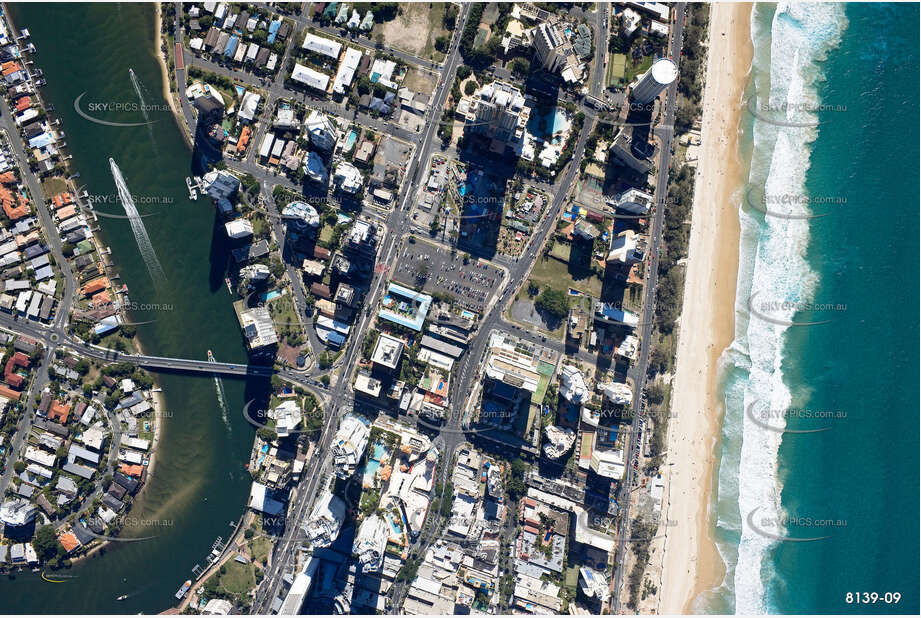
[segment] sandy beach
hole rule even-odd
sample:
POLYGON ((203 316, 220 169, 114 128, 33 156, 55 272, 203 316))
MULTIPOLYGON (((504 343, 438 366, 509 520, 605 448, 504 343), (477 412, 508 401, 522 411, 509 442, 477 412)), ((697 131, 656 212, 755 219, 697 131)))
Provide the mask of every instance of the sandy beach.
POLYGON ((679 522, 666 528, 658 613, 673 614, 689 612, 696 595, 721 583, 725 568, 715 546, 708 515, 711 505, 719 429, 723 408, 718 391, 718 358, 733 339, 735 289, 738 263, 739 227, 737 206, 730 197, 744 182, 739 147, 739 116, 752 55, 750 36, 750 4, 714 3, 710 21, 709 48, 703 104, 700 159, 697 172, 683 306, 672 395, 672 418, 669 429, 663 513, 667 521, 679 522))
MULTIPOLYGON (((181 105, 178 101, 178 97, 183 95, 181 92, 176 94, 172 93, 170 86, 172 80, 167 62, 168 52, 162 50, 162 41, 163 37, 162 32, 163 16, 161 6, 157 2, 155 12, 156 16, 155 25, 156 32, 155 39, 155 54, 161 69, 163 97, 170 107, 171 112, 181 132, 190 148, 192 145, 192 139, 180 109, 181 105)), ((179 87, 184 87, 184 84, 179 87)))

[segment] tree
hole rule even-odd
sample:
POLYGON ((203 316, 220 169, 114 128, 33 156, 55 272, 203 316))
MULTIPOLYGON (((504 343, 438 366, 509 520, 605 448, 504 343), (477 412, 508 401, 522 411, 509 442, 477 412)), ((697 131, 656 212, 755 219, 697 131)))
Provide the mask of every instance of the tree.
POLYGON ((435 39, 434 46, 436 50, 442 53, 447 53, 450 45, 450 37, 443 35, 439 36, 435 39))
POLYGON ((384 3, 375 3, 373 6, 374 21, 378 23, 383 23, 395 19, 397 15, 399 4, 395 2, 388 2, 384 3))
POLYGON ((697 112, 696 107, 692 102, 685 99, 681 99, 677 107, 675 120, 677 127, 685 131, 693 124, 697 112))
POLYGON ((509 495, 512 500, 517 500, 526 493, 526 486, 524 482, 524 476, 527 470, 527 465, 519 458, 515 458, 511 464, 511 477, 507 486, 509 495))
POLYGON ((451 31, 455 30, 456 23, 456 19, 458 15, 458 7, 453 4, 446 4, 442 22, 444 29, 451 31))
POLYGON ((33 546, 41 561, 47 561, 57 557, 60 548, 63 552, 63 547, 58 543, 53 526, 49 525, 39 527, 34 536, 32 542, 33 546))
POLYGON ((378 507, 380 500, 380 493, 374 490, 368 490, 362 498, 359 507, 362 514, 366 516, 374 512, 378 507))
POLYGON ((464 93, 469 96, 475 92, 477 87, 475 81, 466 81, 464 88, 464 93))
POLYGON ((526 77, 530 73, 531 65, 528 60, 521 58, 516 58, 511 62, 509 67, 512 73, 519 77, 526 77))
POLYGON ((655 382, 646 388, 647 397, 649 402, 657 405, 663 402, 666 394, 664 385, 659 382, 655 382))
POLYGON ((14 470, 17 474, 21 474, 25 471, 26 467, 26 465, 23 461, 19 460, 21 461, 16 461, 14 464, 14 470))
POLYGON ((366 333, 362 341, 361 354, 363 358, 370 359, 378 336, 378 331, 373 330, 366 333))
POLYGON ((654 346, 651 351, 650 356, 650 366, 655 372, 660 373, 664 372, 667 367, 668 359, 666 351, 658 346, 654 346))
POLYGON ((262 427, 257 430, 257 435, 262 439, 267 442, 271 442, 277 439, 277 433, 271 429, 264 427, 262 427))
POLYGON ((470 76, 472 73, 472 69, 468 66, 463 64, 458 66, 456 73, 457 77, 463 80, 470 76))
POLYGON ((539 310, 544 312, 557 319, 563 319, 568 315, 569 307, 569 300, 564 292, 550 288, 546 288, 540 294, 535 302, 535 307, 539 310))
POLYGON ((326 386, 329 386, 330 382, 330 378, 329 375, 324 374, 320 379, 321 383, 322 383, 326 386))

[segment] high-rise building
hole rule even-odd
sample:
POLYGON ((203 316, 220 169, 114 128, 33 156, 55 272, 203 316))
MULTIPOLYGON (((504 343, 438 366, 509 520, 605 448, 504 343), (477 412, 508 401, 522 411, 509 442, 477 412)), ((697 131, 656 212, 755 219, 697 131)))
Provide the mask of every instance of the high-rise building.
POLYGON ((372 514, 363 521, 353 543, 353 553, 357 555, 363 573, 373 573, 379 571, 382 565, 388 537, 388 525, 382 517, 372 514))
POLYGON ((631 96, 634 101, 641 104, 646 104, 652 101, 669 85, 678 77, 678 69, 674 62, 667 58, 661 58, 653 63, 649 70, 640 77, 631 91, 631 96))
POLYGON ((582 76, 582 70, 577 56, 560 22, 554 23, 543 23, 534 28, 532 35, 536 58, 547 72, 560 74, 566 82, 578 81, 582 76))
POLYGON ((482 135, 504 144, 511 145, 521 140, 528 120, 529 111, 525 104, 525 98, 519 90, 507 83, 498 81, 483 86, 474 93, 465 118, 465 130, 475 134, 482 135))
POLYGON ((353 415, 347 415, 343 420, 334 438, 331 448, 334 464, 334 472, 338 478, 347 478, 353 474, 367 446, 370 433, 368 423, 353 415))
POLYGON ((305 534, 308 544, 314 548, 328 547, 337 539, 345 518, 346 506, 343 500, 326 490, 316 502, 309 518, 301 523, 301 528, 305 534))

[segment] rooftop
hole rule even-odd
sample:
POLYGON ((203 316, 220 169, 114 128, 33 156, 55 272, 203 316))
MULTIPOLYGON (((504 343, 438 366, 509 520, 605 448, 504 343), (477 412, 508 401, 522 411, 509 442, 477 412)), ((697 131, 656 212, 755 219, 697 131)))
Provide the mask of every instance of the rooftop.
POLYGON ((395 369, 399 363, 404 344, 402 340, 383 333, 378 337, 371 359, 373 363, 392 369, 395 369))

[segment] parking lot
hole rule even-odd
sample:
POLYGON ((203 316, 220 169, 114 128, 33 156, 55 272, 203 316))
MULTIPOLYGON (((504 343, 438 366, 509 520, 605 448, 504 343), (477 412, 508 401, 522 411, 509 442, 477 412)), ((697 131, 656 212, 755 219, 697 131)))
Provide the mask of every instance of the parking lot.
POLYGON ((415 243, 406 242, 398 259, 394 279, 416 289, 422 288, 425 292, 450 294, 460 306, 482 315, 491 298, 499 288, 502 282, 503 274, 501 268, 473 259, 465 265, 462 251, 452 257, 449 250, 417 239, 415 243))

